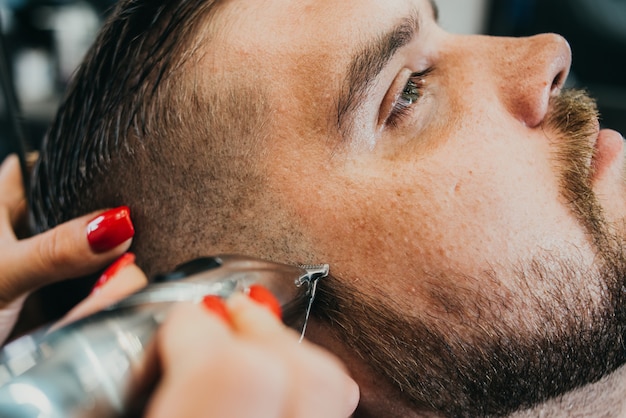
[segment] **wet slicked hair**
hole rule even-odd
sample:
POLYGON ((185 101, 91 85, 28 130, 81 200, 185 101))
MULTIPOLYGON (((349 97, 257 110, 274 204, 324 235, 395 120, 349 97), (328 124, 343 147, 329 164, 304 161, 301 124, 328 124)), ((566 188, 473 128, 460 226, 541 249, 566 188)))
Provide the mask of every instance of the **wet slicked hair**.
POLYGON ((255 161, 265 132, 263 95, 255 85, 237 86, 222 74, 211 74, 203 63, 212 40, 219 32, 219 10, 223 2, 212 0, 122 0, 115 8, 77 72, 42 147, 40 160, 34 171, 31 201, 35 228, 45 230, 76 216, 103 208, 129 204, 137 233, 133 248, 140 264, 149 274, 171 268, 176 262, 203 253, 232 233, 246 227, 236 220, 257 201, 262 179, 255 161), (187 248, 182 248, 173 238, 187 235, 187 248))

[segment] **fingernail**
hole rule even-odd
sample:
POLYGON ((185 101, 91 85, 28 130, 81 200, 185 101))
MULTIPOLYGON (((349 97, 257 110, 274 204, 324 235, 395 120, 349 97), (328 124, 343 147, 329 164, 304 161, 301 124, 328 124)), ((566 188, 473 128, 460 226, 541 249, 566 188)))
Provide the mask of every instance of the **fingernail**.
POLYGON ((87 236, 89 244, 93 251, 98 253, 110 250, 121 244, 134 236, 134 228, 130 216, 130 209, 126 206, 122 206, 103 213, 90 221, 87 227, 87 236))
POLYGON ((107 268, 102 274, 99 278, 94 285, 91 292, 92 294, 98 291, 107 283, 123 268, 135 262, 135 254, 128 252, 120 257, 107 268))
POLYGON ((221 298, 217 296, 213 295, 208 295, 203 298, 202 303, 206 309, 219 317, 225 322, 230 325, 232 322, 227 308, 225 304, 221 298))
POLYGON ((249 287, 247 294, 249 298, 269 309, 278 319, 282 319, 282 309, 280 304, 273 294, 269 290, 262 286, 258 285, 253 285, 249 287))

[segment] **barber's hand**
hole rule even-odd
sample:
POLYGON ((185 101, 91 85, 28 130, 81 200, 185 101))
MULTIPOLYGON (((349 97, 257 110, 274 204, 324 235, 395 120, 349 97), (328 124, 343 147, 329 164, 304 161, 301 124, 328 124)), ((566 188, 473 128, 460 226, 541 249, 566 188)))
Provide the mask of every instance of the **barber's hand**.
POLYGON ((97 312, 113 304, 141 289, 148 284, 148 280, 144 272, 134 263, 135 255, 129 252, 124 254, 116 260, 104 271, 95 285, 91 293, 71 310, 60 320, 53 325, 52 329, 56 329, 67 324, 97 312))
MULTIPOLYGON (((254 288, 249 296, 235 295, 225 303, 215 296, 206 297, 202 304, 183 303, 175 307, 159 330, 146 360, 161 369, 161 378, 150 398, 145 417, 151 418, 172 417, 257 418, 347 418, 355 410, 359 397, 358 387, 335 357, 325 351, 305 341, 298 343, 299 335, 286 327, 278 320, 279 304, 268 291, 262 288, 254 288)), ((65 317, 62 323, 74 320, 98 310, 139 289, 147 283, 144 273, 133 262, 135 257, 128 252, 108 268, 96 290, 65 317)))
POLYGON ((20 240, 16 235, 16 228, 25 223, 26 211, 26 201, 17 157, 12 154, 0 166, 0 341, 4 340, 11 330, 21 309, 25 297, 31 292, 44 285, 65 279, 72 278, 92 273, 102 268, 125 252, 130 245, 132 236, 134 232, 127 208, 123 207, 104 212, 93 213, 70 221, 42 234, 20 240))
POLYGON ((147 418, 183 417, 276 418, 345 418, 351 416, 357 405, 359 397, 358 387, 335 357, 306 341, 298 343, 299 335, 284 326, 272 312, 251 299, 255 299, 271 307, 278 303, 263 289, 255 296, 237 295, 229 299, 226 306, 216 297, 208 297, 203 305, 183 304, 174 310, 158 332, 156 352, 162 369, 162 378, 149 404, 147 418))

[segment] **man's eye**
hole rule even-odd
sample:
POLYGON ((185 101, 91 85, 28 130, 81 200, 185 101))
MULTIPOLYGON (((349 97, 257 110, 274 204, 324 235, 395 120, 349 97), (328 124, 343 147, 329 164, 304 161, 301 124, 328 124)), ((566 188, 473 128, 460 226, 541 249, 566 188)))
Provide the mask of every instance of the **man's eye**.
POLYGON ((423 95, 426 75, 431 72, 431 69, 420 72, 412 73, 403 89, 399 95, 392 108, 387 119, 386 123, 393 127, 397 126, 401 121, 403 117, 409 113, 411 108, 423 95))
POLYGON ((421 84, 423 84, 422 80, 415 80, 414 78, 410 78, 401 94, 400 98, 406 105, 410 105, 417 101, 421 96, 421 84))

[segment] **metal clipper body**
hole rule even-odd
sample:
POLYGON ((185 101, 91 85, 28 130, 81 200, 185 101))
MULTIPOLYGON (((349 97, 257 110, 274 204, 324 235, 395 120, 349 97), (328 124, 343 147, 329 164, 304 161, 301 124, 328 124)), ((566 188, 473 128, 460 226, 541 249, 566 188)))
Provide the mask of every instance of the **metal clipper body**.
POLYGON ((0 416, 20 418, 30 417, 49 418, 124 416, 131 412, 150 372, 146 370, 145 351, 158 327, 174 303, 182 301, 199 301, 207 294, 217 295, 225 298, 254 284, 263 285, 273 293, 282 305, 285 319, 306 312, 314 295, 316 280, 328 274, 328 265, 300 266, 280 264, 252 258, 233 255, 222 255, 195 260, 180 267, 172 273, 156 277, 146 288, 95 314, 39 337, 27 335, 7 345, 0 355, 0 407, 0 416))

